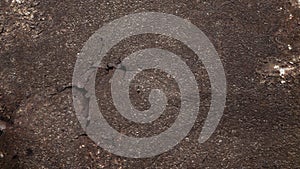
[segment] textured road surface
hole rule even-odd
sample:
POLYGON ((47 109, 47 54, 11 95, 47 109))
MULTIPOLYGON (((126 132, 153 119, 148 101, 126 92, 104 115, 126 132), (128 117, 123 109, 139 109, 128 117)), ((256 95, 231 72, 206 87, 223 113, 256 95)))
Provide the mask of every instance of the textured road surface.
POLYGON ((238 0, 234 1, 178 0, 153 1, 135 0, 122 1, 116 0, 109 1, 83 0, 74 1, 18 0, 0 0, 0 7, 0 168, 114 168, 300 168, 300 20, 300 5, 298 0, 238 0), (73 108, 71 89, 72 75, 77 56, 84 44, 93 33, 106 23, 125 15, 144 11, 152 11, 168 13, 181 17, 193 23, 207 35, 214 45, 223 63, 228 83, 228 91, 226 107, 218 128, 209 140, 201 145, 197 141, 210 104, 210 85, 207 73, 192 51, 180 42, 166 36, 148 34, 131 37, 123 41, 114 47, 103 61, 108 67, 99 69, 96 81, 96 89, 99 106, 108 122, 117 130, 128 135, 138 137, 155 135, 165 130, 174 122, 179 109, 180 95, 175 81, 163 72, 153 70, 145 71, 137 76, 131 86, 131 102, 141 111, 149 108, 148 96, 151 88, 162 88, 169 99, 170 105, 164 115, 151 125, 138 125, 121 117, 115 109, 111 100, 109 80, 115 71, 113 65, 137 50, 156 47, 169 50, 181 56, 194 73, 200 89, 201 105, 198 119, 189 135, 178 145, 171 150, 158 156, 144 159, 133 159, 116 156, 104 150, 88 138, 79 124, 73 108))

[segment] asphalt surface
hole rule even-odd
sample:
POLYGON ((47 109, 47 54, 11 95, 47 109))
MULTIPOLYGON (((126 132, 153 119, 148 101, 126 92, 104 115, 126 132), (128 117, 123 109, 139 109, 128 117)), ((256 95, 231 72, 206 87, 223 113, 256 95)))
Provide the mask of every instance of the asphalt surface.
POLYGON ((223 1, 187 0, 145 1, 141 0, 125 1, 68 0, 64 1, 24 0, 0 0, 0 7, 0 168, 157 168, 300 168, 300 37, 300 3, 296 0, 263 0, 223 1), (163 116, 151 124, 139 125, 123 118, 116 110, 112 101, 109 81, 116 70, 113 66, 132 53, 141 49, 157 47, 168 50, 182 57, 194 74, 199 85, 201 102, 199 115, 195 124, 188 136, 179 144, 169 151, 154 157, 142 159, 134 159, 117 156, 99 147, 89 138, 81 127, 76 117, 72 102, 72 76, 78 53, 91 35, 106 23, 128 14, 152 11, 172 14, 188 20, 201 29, 214 45, 221 59, 226 73, 228 94, 225 111, 217 129, 208 141, 202 144, 198 144, 198 137, 209 109, 211 93, 208 75, 203 65, 189 48, 177 40, 161 35, 147 34, 131 37, 122 41, 112 48, 103 61, 107 67, 98 69, 96 84, 96 92, 99 106, 108 122, 119 132, 136 137, 152 136, 166 130, 175 120, 180 107, 180 93, 176 82, 164 72, 153 70, 145 71, 136 76, 130 88, 132 104, 139 110, 147 110, 150 106, 148 99, 150 89, 160 88, 167 94, 169 105, 163 116))

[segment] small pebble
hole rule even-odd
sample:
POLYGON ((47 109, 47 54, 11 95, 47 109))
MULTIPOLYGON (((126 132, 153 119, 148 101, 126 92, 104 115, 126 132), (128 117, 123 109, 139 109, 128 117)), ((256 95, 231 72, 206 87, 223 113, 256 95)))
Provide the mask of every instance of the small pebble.
POLYGON ((0 120, 0 130, 5 130, 6 128, 6 122, 0 120))

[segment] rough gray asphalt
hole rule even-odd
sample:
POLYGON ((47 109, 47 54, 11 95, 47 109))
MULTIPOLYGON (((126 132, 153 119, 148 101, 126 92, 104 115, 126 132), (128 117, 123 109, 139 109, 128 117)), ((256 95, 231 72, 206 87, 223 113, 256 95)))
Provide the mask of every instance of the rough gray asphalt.
MULTIPOLYGON (((89 0, 67 1, 21 0, 15 1, 4 0, 0 2, 0 125, 1 132, 0 141, 0 168, 8 169, 13 168, 300 168, 300 107, 300 8, 296 0, 271 0, 267 1, 255 0, 224 1, 188 0, 145 1, 141 0, 117 1, 103 1, 89 0), (100 148, 85 135, 76 118, 72 103, 71 87, 72 75, 77 55, 88 38, 104 24, 125 15, 145 11, 155 11, 173 14, 188 20, 197 26, 209 37, 219 54, 225 69, 228 83, 228 95, 224 115, 216 131, 208 141, 200 145, 197 140, 210 104, 210 87, 207 74, 201 62, 197 61, 194 53, 180 42, 168 37, 150 34, 131 37, 121 42, 113 48, 103 62, 103 64, 115 64, 130 54, 141 49, 157 47, 169 50, 183 58, 194 74, 199 85, 201 101, 200 113, 197 122, 188 136, 178 145, 170 151, 152 158, 142 159, 133 159, 116 156, 100 148)), ((123 118, 115 109, 111 100, 109 81, 115 71, 113 67, 98 70, 96 86, 99 108, 104 111, 104 115, 109 123, 117 130, 128 135, 139 137, 155 135, 167 129, 174 121, 178 112, 179 96, 178 85, 163 72, 151 70, 139 74, 132 83, 130 90, 132 102, 138 109, 143 110, 149 108, 148 96, 151 88, 162 88, 169 99, 170 105, 164 115, 152 124, 138 125, 123 118), (156 78, 152 81, 146 80, 151 76, 156 78)))

